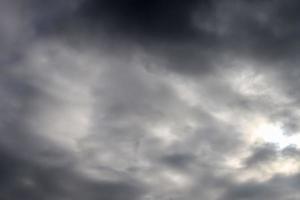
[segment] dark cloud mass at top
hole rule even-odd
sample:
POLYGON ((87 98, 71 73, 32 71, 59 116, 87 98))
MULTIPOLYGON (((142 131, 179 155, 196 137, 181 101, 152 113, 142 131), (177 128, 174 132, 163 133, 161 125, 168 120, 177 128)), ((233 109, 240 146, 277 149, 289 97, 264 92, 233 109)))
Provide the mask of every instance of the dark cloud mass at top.
POLYGON ((137 0, 132 0, 112 1, 106 0, 100 1, 92 0, 82 1, 79 9, 78 14, 94 26, 97 26, 98 23, 105 23, 105 26, 114 30, 123 32, 123 34, 133 35, 136 37, 151 37, 161 39, 186 39, 189 37, 194 37, 196 33, 195 25, 193 22, 193 16, 195 12, 200 10, 202 13, 210 11, 212 2, 207 0, 200 1, 194 0, 188 0, 183 2, 178 0, 173 1, 169 0, 162 1, 156 0, 147 0, 143 1, 137 0))
POLYGON ((296 0, 133 0, 0 0, 0 199, 7 200, 155 200, 263 200, 298 200, 300 181, 300 134, 299 130, 300 110, 299 106, 300 70, 299 50, 300 38, 300 3, 296 0))

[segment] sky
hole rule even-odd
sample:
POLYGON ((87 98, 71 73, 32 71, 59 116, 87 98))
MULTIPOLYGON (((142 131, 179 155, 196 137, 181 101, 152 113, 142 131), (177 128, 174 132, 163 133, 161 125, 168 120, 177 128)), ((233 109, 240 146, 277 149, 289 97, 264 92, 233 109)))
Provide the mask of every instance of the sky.
POLYGON ((213 200, 298 200, 300 196, 300 92, 300 57, 300 2, 295 0, 69 0, 0 0, 0 199, 5 200, 213 200))

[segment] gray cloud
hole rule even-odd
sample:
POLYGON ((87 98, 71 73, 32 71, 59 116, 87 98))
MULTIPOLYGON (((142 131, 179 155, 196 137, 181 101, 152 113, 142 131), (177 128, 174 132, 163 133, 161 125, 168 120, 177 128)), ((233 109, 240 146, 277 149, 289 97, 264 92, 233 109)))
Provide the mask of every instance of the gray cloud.
POLYGON ((296 199, 298 194, 298 193, 295 189, 295 187, 297 187, 299 183, 298 184, 299 175, 295 175, 291 176, 277 176, 267 181, 261 183, 257 182, 248 182, 238 185, 233 185, 225 194, 223 199, 262 199, 260 198, 267 199, 296 199))
POLYGON ((266 145, 254 148, 254 151, 252 155, 246 159, 245 163, 247 167, 251 167, 260 164, 265 164, 277 158, 277 147, 273 144, 266 144, 266 145))
POLYGON ((297 198, 299 182, 299 150, 298 125, 299 113, 298 104, 299 74, 297 53, 298 49, 298 2, 229 0, 223 1, 204 0, 172 1, 103 0, 49 1, 12 1, 4 0, 0 10, 0 49, 2 53, 0 57, 0 158, 0 199, 105 199, 109 200, 130 199, 189 199, 228 200, 240 199, 293 200, 297 198))
POLYGON ((142 193, 142 188, 136 185, 132 185, 132 183, 120 182, 96 181, 90 180, 74 172, 70 165, 54 167, 44 166, 35 162, 29 161, 23 158, 18 158, 2 151, 1 154, 2 161, 0 166, 1 188, 1 193, 0 197, 3 199, 17 199, 21 198, 30 199, 80 199, 84 198, 95 199, 103 198, 112 200, 117 199, 139 199, 139 197, 142 193))
POLYGON ((297 160, 299 159, 300 153, 300 152, 299 148, 296 147, 292 145, 291 145, 289 146, 288 146, 282 150, 282 155, 285 156, 293 158, 297 160))

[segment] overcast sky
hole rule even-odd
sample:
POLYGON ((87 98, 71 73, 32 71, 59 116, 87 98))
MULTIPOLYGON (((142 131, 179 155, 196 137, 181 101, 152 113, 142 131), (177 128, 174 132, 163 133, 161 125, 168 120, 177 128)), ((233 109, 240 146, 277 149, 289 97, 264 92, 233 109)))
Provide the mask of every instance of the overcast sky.
POLYGON ((295 0, 0 0, 0 200, 238 200, 300 200, 300 56, 300 2, 295 0))

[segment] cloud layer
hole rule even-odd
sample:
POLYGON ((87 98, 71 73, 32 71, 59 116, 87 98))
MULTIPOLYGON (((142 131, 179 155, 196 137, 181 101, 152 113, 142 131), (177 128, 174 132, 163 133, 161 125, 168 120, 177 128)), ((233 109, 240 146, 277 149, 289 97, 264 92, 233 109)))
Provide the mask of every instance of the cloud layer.
POLYGON ((161 199, 256 200, 262 199, 283 200, 296 200, 299 195, 300 172, 299 97, 297 92, 299 88, 298 50, 299 42, 299 2, 293 0, 285 2, 277 0, 268 1, 226 0, 222 1, 204 0, 171 1, 147 0, 80 0, 68 1, 50 0, 40 1, 2 0, 0 11, 0 61, 1 65, 0 74, 0 199, 36 199, 67 200, 71 199, 140 200, 161 199))

